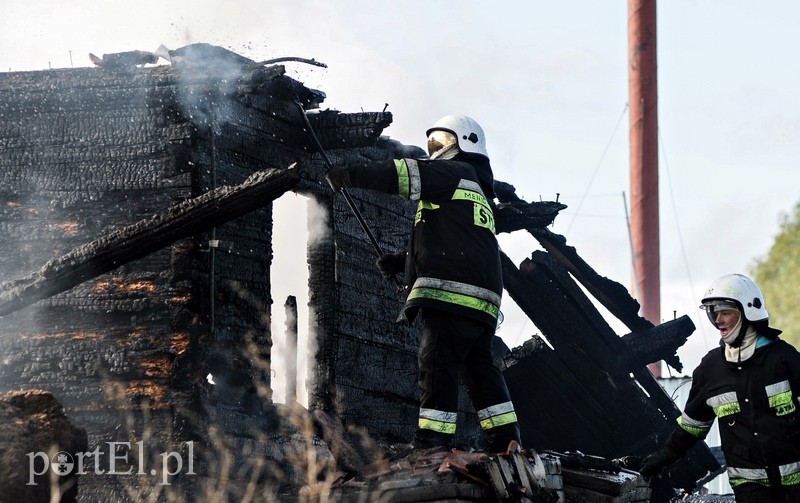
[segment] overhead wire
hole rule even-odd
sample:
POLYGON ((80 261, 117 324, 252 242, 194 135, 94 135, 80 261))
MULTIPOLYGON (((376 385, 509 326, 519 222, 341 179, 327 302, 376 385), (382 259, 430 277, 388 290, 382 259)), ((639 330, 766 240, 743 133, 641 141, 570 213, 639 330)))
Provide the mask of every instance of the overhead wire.
POLYGON ((618 129, 628 109, 628 103, 626 102, 609 139, 584 192, 578 202, 578 206, 569 224, 564 236, 567 237, 577 216, 580 212, 581 207, 603 162, 618 129))
MULTIPOLYGON (((691 298, 694 298, 695 292, 694 284, 683 239, 672 185, 671 174, 665 148, 663 137, 659 127, 658 132, 659 143, 658 143, 660 152, 664 162, 664 166, 667 178, 667 182, 670 198, 678 239, 690 289, 691 298)), ((702 335, 702 339, 706 350, 710 349, 707 339, 707 334, 705 329, 705 325, 701 323, 700 328, 702 335)))
MULTIPOLYGON (((585 190, 579 200, 578 206, 564 235, 566 237, 580 211, 583 201, 588 197, 588 193, 608 151, 615 137, 621 123, 628 109, 628 103, 626 102, 620 115, 616 123, 608 141, 585 190)), ((520 327, 514 340, 519 341, 523 334, 531 320, 527 317, 524 322, 520 327)))

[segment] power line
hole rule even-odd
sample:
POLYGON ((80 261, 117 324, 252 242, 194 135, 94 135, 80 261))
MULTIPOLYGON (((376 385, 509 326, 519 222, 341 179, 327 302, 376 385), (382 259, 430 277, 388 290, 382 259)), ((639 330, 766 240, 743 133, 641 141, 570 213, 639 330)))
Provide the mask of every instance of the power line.
MULTIPOLYGON (((694 295, 695 290, 682 235, 672 185, 670 171, 663 138, 659 127, 658 131, 659 143, 659 149, 663 158, 671 202, 679 243, 686 272, 690 287, 692 298, 694 295)), ((701 323, 700 327, 702 334, 702 340, 707 351, 709 348, 705 329, 705 325, 701 323)))
POLYGON ((575 214, 571 220, 566 232, 563 235, 567 237, 578 213, 579 213, 584 200, 587 196, 593 182, 616 134, 620 124, 626 113, 629 105, 625 103, 623 110, 619 118, 600 158, 597 164, 589 182, 584 192, 579 201, 575 214))

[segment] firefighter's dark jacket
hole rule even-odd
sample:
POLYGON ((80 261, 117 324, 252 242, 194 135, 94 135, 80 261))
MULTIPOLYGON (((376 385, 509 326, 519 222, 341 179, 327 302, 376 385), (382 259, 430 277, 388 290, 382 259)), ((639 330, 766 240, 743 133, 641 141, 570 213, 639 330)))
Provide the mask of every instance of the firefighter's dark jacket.
MULTIPOLYGON (((705 438, 714 419, 718 419, 721 443, 729 473, 753 473, 753 469, 782 466, 787 476, 791 471, 794 479, 799 474, 789 467, 797 467, 800 460, 800 411, 797 406, 800 395, 800 353, 791 345, 779 338, 757 349, 752 356, 743 362, 733 363, 726 361, 722 348, 714 349, 707 354, 693 373, 692 387, 683 414, 678 421, 680 426, 672 435, 667 445, 682 444, 683 450, 690 446, 680 439, 688 434, 697 439, 705 438)), ((783 483, 794 483, 787 480, 783 483)), ((731 478, 732 485, 736 482, 731 478)))
POLYGON ((491 169, 489 163, 461 153, 452 160, 428 160, 400 159, 370 163, 365 166, 355 166, 348 169, 352 186, 393 194, 418 202, 412 230, 408 243, 405 270, 407 299, 400 316, 400 320, 413 320, 419 307, 431 307, 473 318, 495 327, 503 288, 498 245, 495 236, 494 216, 489 197, 493 197, 491 169))

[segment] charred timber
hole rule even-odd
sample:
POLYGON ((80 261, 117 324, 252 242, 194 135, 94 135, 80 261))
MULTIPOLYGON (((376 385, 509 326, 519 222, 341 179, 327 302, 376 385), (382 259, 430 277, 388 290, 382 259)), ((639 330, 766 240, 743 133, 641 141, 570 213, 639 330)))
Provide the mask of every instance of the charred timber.
POLYGON ((179 239, 193 235, 265 206, 297 185, 300 179, 299 168, 262 170, 253 174, 242 184, 235 186, 224 186, 178 204, 166 212, 138 222, 98 238, 46 263, 40 270, 25 278, 13 281, 0 286, 0 316, 4 316, 40 300, 70 289, 87 280, 114 269, 124 264, 143 257, 172 243, 179 239))
MULTIPOLYGON (((681 413, 644 366, 634 372, 635 380, 628 374, 618 374, 619 356, 626 353, 626 344, 611 329, 586 295, 570 275, 570 270, 553 254, 537 251, 517 268, 506 255, 501 255, 504 285, 510 295, 546 337, 553 349, 543 344, 514 358, 503 359, 504 373, 511 397, 519 413, 520 425, 526 444, 540 450, 573 451, 579 450, 612 459, 630 455, 641 456, 655 450, 674 427, 674 419, 681 413), (645 389, 646 376, 654 386, 645 389), (537 387, 535 395, 529 391, 533 382, 537 387), (599 417, 605 418, 604 424, 596 422, 599 417), (606 424, 616 425, 610 430, 606 424)), ((705 444, 699 443, 671 473, 676 487, 691 487, 694 482, 720 466, 705 444)))
MULTIPOLYGON (((652 323, 638 314, 640 306, 622 285, 598 274, 578 254, 575 248, 567 245, 565 237, 541 228, 529 230, 546 251, 551 255, 579 281, 599 302, 632 331, 646 330, 654 327, 652 323)), ((633 371, 635 377, 650 395, 662 411, 673 410, 672 415, 678 410, 646 367, 633 371)), ((679 372, 683 367, 677 355, 673 354, 661 358, 679 372)))
MULTIPOLYGON (((662 360, 675 355, 677 351, 686 341, 688 337, 694 330, 695 326, 689 317, 685 315, 649 329, 630 333, 622 337, 622 341, 625 347, 616 364, 616 373, 638 372, 644 366, 656 361, 662 360)), ((679 361, 676 370, 681 371, 682 367, 679 361)))
POLYGON ((495 220, 497 233, 508 233, 525 229, 531 231, 535 229, 542 228, 552 224, 559 212, 567 208, 565 204, 554 201, 527 202, 518 197, 513 186, 507 183, 495 180, 494 187, 499 203, 495 209, 495 220))

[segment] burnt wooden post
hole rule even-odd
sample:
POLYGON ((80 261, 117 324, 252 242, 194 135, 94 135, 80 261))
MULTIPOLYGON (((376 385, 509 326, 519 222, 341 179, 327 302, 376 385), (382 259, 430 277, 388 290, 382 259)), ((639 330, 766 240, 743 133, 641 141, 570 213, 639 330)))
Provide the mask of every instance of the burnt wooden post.
POLYGON ((297 302, 295 296, 288 296, 284 304, 286 331, 285 329, 286 345, 286 390, 285 395, 286 403, 293 403, 297 401, 297 363, 298 319, 297 302))

